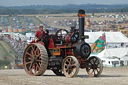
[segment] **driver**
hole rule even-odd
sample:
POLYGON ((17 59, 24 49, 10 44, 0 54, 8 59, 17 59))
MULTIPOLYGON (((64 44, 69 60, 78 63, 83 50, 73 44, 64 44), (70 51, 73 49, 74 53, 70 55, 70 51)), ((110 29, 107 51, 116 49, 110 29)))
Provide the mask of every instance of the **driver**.
POLYGON ((41 41, 42 37, 43 39, 45 35, 45 31, 42 30, 44 29, 43 26, 40 26, 38 31, 36 32, 35 37, 37 38, 36 42, 41 41))

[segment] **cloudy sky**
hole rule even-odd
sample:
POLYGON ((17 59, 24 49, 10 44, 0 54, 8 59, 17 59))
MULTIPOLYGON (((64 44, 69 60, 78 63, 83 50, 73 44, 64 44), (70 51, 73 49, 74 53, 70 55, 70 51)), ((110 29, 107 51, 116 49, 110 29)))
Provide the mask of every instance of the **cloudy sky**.
POLYGON ((33 5, 59 5, 74 4, 85 4, 89 3, 94 4, 128 4, 128 0, 0 0, 0 6, 18 6, 33 5))

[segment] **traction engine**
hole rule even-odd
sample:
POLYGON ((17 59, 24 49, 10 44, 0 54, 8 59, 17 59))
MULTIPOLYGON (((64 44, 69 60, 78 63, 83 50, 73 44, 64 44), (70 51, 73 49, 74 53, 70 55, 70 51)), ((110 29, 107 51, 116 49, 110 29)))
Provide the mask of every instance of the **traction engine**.
POLYGON ((85 42, 85 39, 90 37, 84 35, 85 11, 83 10, 79 10, 78 12, 79 26, 79 30, 78 30, 73 27, 71 27, 71 31, 69 33, 67 30, 63 29, 58 30, 55 35, 48 35, 41 41, 27 45, 27 46, 24 52, 23 59, 23 64, 26 72, 31 75, 35 76, 39 76, 43 74, 48 69, 52 70, 56 75, 60 76, 64 75, 67 77, 74 77, 78 74, 79 68, 86 69, 87 72, 89 76, 94 77, 95 77, 99 76, 102 72, 103 68, 101 60, 97 57, 93 56, 90 56, 91 50, 91 49, 88 43, 85 42))

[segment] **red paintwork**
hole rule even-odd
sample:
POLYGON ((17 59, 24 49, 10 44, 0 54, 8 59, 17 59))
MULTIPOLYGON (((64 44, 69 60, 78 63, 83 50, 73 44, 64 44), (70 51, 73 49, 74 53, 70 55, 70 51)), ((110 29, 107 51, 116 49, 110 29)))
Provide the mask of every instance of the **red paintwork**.
POLYGON ((68 43, 70 43, 70 36, 68 35, 65 36, 65 41, 68 43))
POLYGON ((85 61, 88 61, 84 59, 83 59, 80 57, 78 57, 78 60, 80 64, 80 68, 85 68, 86 66, 85 61))
POLYGON ((74 34, 72 33, 70 33, 66 35, 65 38, 66 43, 71 43, 71 39, 70 41, 72 35, 74 34))
POLYGON ((55 48, 55 46, 52 38, 49 39, 49 44, 48 48, 55 48))
MULTIPOLYGON (((69 56, 74 56, 72 47, 77 43, 72 44, 74 45, 70 44, 71 42, 70 39, 73 34, 74 33, 71 33, 65 36, 65 38, 66 43, 67 43, 71 45, 61 44, 63 45, 58 45, 54 42, 57 40, 56 36, 52 35, 49 37, 49 44, 48 49, 52 49, 56 48, 65 49, 60 51, 62 52, 63 50, 64 52, 64 57, 69 56)), ((86 68, 86 61, 88 60, 81 58, 80 56, 77 58, 80 64, 80 68, 86 68)), ((32 42, 35 43, 41 43, 42 45, 46 45, 41 41, 37 41, 39 42, 32 42)))
POLYGON ((70 56, 68 55, 73 56, 74 56, 73 51, 69 50, 67 51, 66 52, 66 56, 70 56))

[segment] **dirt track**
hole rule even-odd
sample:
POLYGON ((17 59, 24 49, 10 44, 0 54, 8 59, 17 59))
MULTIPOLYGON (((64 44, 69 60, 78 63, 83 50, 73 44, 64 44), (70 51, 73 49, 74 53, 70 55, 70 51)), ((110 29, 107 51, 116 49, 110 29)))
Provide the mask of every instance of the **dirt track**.
POLYGON ((128 85, 128 67, 120 67, 118 68, 104 68, 104 70, 101 76, 96 78, 89 77, 85 71, 84 69, 80 69, 79 73, 76 77, 72 78, 67 78, 64 76, 58 76, 54 75, 52 71, 48 70, 45 72, 44 76, 31 76, 27 75, 25 71, 23 69, 13 70, 0 70, 0 85, 128 85))

